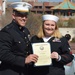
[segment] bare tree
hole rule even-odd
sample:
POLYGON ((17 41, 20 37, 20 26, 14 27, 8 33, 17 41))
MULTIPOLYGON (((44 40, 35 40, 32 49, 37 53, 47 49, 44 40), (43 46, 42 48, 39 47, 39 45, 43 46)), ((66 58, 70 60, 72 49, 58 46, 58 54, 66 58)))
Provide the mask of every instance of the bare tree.
POLYGON ((6 14, 4 15, 2 15, 1 19, 1 23, 2 27, 1 25, 2 28, 7 25, 7 24, 11 22, 12 18, 11 15, 12 13, 13 12, 8 9, 6 9, 6 14))
POLYGON ((30 13, 28 19, 28 21, 26 27, 30 30, 31 34, 32 35, 36 34, 38 32, 40 25, 42 25, 41 15, 38 15, 38 16, 33 13, 30 13))
POLYGON ((74 29, 75 25, 75 19, 69 18, 68 23, 68 27, 73 27, 74 29))

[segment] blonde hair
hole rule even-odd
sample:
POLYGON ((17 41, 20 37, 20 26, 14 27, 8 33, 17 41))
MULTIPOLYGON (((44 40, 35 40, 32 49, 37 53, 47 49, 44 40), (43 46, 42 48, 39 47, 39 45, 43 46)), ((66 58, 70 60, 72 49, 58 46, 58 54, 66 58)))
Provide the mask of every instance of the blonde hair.
MULTIPOLYGON (((57 25, 57 23, 55 29, 55 30, 53 34, 49 36, 52 36, 57 38, 61 38, 62 36, 57 25)), ((43 25, 41 25, 39 31, 37 35, 39 38, 43 38, 45 36, 43 28, 43 25)))

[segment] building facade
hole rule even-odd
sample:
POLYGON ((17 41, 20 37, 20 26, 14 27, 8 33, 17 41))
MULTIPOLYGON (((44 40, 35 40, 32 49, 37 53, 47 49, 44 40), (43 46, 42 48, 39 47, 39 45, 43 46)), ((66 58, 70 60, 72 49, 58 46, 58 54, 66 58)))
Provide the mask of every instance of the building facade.
POLYGON ((71 1, 75 3, 75 0, 71 0, 71 1))
MULTIPOLYGON (((31 10, 31 12, 35 13, 36 14, 41 14, 45 13, 50 14, 52 13, 51 7, 53 7, 59 4, 59 2, 38 2, 35 0, 35 2, 33 2, 34 0, 30 0, 32 1, 28 0, 27 0, 29 4, 30 3, 33 7, 31 10)), ((22 2, 26 2, 26 0, 22 0, 22 2)), ((7 3, 7 8, 8 6, 8 5, 11 3, 7 3)))
POLYGON ((22 0, 20 1, 31 2, 38 2, 38 0, 22 0))
POLYGON ((45 13, 50 14, 52 13, 51 7, 55 6, 59 4, 58 2, 30 2, 28 3, 32 4, 33 8, 31 9, 31 13, 32 12, 36 14, 41 14, 45 13))

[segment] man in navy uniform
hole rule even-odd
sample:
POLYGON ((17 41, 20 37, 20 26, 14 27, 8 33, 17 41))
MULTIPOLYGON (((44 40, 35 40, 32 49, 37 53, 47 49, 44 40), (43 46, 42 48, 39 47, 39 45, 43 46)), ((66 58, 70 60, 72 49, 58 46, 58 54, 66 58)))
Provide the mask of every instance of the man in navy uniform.
POLYGON ((37 55, 33 54, 29 54, 31 53, 31 50, 29 48, 30 42, 29 37, 30 39, 30 34, 28 30, 25 26, 27 21, 27 17, 30 9, 32 6, 31 4, 24 2, 15 2, 13 3, 9 6, 13 8, 12 18, 12 22, 4 27, 0 32, 0 62, 1 60, 0 67, 0 75, 28 75, 29 65, 33 62, 37 62, 36 57, 37 59, 37 55))

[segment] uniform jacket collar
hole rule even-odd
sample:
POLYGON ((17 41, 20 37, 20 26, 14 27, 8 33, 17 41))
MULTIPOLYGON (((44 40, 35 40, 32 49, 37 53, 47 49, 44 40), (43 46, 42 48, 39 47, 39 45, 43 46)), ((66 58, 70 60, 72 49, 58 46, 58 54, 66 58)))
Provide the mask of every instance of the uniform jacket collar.
POLYGON ((12 22, 15 28, 16 28, 22 31, 24 30, 24 27, 20 26, 19 24, 15 22, 15 20, 12 21, 12 22))

